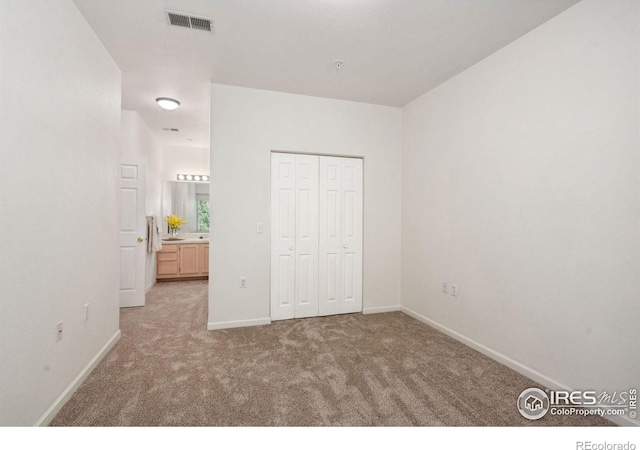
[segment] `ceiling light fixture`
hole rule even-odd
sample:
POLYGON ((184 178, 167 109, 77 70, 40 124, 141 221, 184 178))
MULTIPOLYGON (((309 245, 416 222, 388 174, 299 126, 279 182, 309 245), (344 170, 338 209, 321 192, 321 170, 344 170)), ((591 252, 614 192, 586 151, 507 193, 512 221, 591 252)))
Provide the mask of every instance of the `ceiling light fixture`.
POLYGON ((209 181, 209 176, 207 175, 203 175, 183 174, 177 174, 177 177, 176 177, 178 181, 201 181, 205 182, 209 181))
POLYGON ((158 105, 164 109, 169 110, 174 110, 180 106, 180 102, 174 99, 164 97, 155 98, 158 105))

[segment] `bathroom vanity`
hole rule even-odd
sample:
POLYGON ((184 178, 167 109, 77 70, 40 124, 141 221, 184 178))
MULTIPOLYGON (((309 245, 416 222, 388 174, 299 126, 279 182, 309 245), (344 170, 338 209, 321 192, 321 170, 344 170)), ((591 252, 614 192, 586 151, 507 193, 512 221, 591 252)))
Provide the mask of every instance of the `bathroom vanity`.
POLYGON ((209 242, 196 239, 187 239, 189 240, 163 242, 162 249, 157 254, 157 281, 192 279, 208 279, 209 267, 209 242))

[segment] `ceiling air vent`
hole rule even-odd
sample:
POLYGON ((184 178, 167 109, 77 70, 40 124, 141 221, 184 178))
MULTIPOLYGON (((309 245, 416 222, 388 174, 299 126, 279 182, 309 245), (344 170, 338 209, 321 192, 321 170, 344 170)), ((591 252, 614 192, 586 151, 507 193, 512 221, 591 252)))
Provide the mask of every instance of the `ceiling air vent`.
POLYGON ((212 32, 212 20, 208 18, 194 16, 182 13, 167 11, 166 10, 166 14, 170 25, 212 32))

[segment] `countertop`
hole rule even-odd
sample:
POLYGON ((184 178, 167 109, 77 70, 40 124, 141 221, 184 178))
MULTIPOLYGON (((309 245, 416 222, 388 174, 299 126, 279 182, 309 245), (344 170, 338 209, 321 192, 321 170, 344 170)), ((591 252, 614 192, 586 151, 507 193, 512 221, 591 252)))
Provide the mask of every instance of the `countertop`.
POLYGON ((166 240, 166 238, 162 238, 162 243, 163 245, 172 244, 182 244, 203 243, 208 244, 210 239, 206 238, 201 239, 199 238, 193 238, 177 239, 166 240))

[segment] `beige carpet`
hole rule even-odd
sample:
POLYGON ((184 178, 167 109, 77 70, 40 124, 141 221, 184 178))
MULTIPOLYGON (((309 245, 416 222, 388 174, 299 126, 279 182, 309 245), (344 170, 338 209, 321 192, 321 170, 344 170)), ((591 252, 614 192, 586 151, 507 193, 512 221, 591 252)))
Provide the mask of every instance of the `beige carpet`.
POLYGON ((146 307, 122 309, 121 314, 122 339, 96 368, 52 422, 52 426, 496 426, 613 425, 600 418, 546 416, 537 422, 522 418, 516 409, 516 400, 522 389, 536 385, 522 376, 412 318, 400 313, 366 315, 356 314, 275 322, 267 326, 215 331, 207 331, 207 281, 159 283, 149 292, 146 307))

